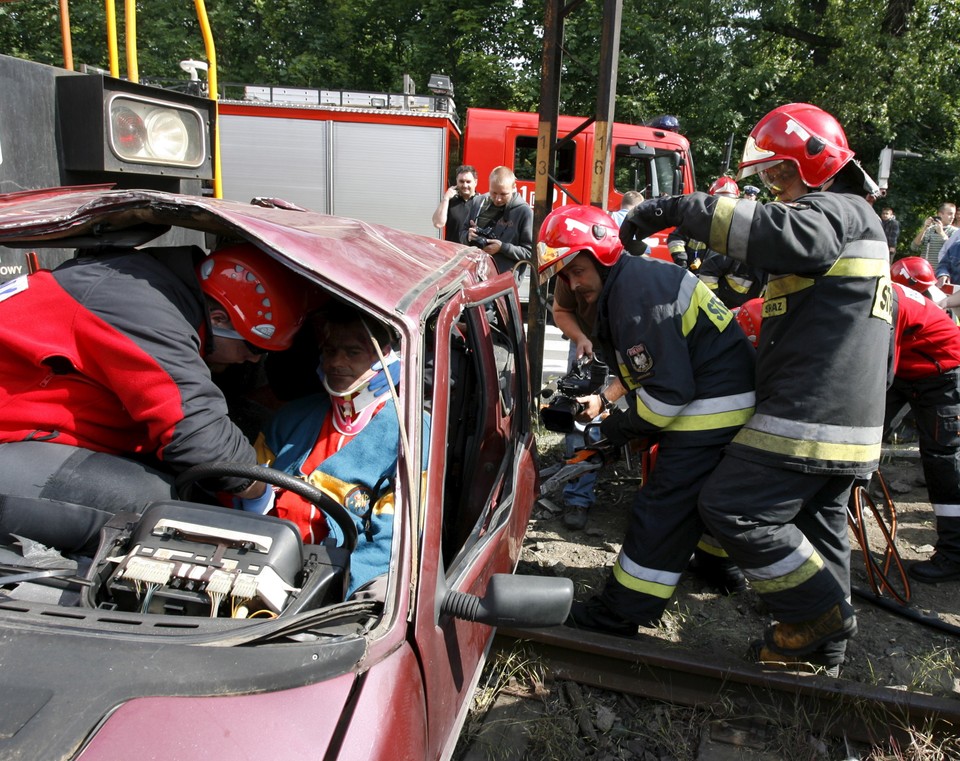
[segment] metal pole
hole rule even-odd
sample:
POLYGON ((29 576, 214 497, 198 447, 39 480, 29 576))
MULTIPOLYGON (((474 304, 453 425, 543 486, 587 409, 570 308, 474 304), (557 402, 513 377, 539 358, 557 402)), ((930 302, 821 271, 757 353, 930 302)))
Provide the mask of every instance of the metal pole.
POLYGON ((622 10, 622 0, 605 0, 602 31, 597 96, 593 166, 590 203, 603 209, 607 209, 607 199, 610 182, 611 163, 610 159, 616 90, 622 10))

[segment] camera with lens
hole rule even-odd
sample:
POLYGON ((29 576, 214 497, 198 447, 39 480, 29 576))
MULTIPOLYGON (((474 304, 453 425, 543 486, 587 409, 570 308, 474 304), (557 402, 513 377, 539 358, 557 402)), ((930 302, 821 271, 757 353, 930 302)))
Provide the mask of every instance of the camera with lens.
POLYGON ((547 399, 547 403, 540 410, 541 421, 548 430, 563 433, 573 432, 575 425, 575 418, 584 411, 584 405, 577 401, 578 397, 588 396, 595 393, 604 385, 608 370, 607 365, 595 359, 586 356, 579 359, 569 373, 557 380, 555 389, 548 387, 541 392, 541 396, 547 399))
POLYGON ((482 228, 477 228, 476 233, 476 237, 469 241, 469 245, 477 247, 482 249, 489 244, 491 235, 493 230, 493 226, 489 226, 482 228))

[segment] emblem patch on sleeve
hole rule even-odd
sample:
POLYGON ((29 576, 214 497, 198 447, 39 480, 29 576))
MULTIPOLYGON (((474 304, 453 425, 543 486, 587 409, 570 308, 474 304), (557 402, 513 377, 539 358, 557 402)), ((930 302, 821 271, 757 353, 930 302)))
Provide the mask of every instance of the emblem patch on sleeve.
POLYGON ((628 349, 626 353, 629 365, 633 371, 639 378, 643 378, 652 374, 654 363, 653 359, 651 355, 644 344, 638 344, 628 349))
POLYGON ((344 506, 352 513, 363 518, 370 508, 372 501, 370 491, 363 487, 356 487, 347 493, 344 498, 344 506))

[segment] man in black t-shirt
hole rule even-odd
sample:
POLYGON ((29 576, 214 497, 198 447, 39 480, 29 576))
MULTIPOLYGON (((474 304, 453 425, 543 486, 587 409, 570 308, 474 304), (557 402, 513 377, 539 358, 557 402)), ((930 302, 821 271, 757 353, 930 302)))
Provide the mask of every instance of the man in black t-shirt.
POLYGON ((467 203, 477 194, 477 182, 478 178, 476 169, 469 165, 460 165, 456 171, 456 184, 450 187, 445 191, 437 208, 433 215, 432 220, 435 227, 444 230, 444 240, 455 242, 460 242, 460 231, 466 219, 467 203))

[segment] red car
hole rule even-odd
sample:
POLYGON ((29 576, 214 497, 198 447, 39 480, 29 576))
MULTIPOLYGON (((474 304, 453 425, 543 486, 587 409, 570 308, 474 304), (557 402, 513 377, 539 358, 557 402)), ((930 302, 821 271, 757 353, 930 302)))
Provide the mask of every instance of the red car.
POLYGON ((350 546, 301 545, 285 521, 184 500, 153 504, 141 515, 107 523, 101 531, 101 551, 37 566, 7 529, 0 536, 0 758, 210 761, 214 759, 439 759, 451 756, 496 625, 550 626, 565 620, 573 594, 570 580, 512 576, 538 487, 527 359, 515 277, 500 274, 479 250, 267 202, 260 206, 152 191, 67 188, 0 196, 0 245, 21 249, 81 249, 113 243, 149 250, 153 245, 189 242, 203 246, 216 235, 248 239, 340 300, 352 303, 395 329, 404 361, 399 395, 406 441, 395 485, 397 510, 386 601, 343 599, 350 546), (172 579, 142 589, 117 572, 170 538, 158 526, 191 526, 175 536, 181 557, 199 557, 210 543, 247 557, 253 575, 267 568, 282 580, 273 617, 234 617, 209 602, 214 590, 172 579), (430 451, 426 479, 420 479, 420 448, 430 451), (429 436, 422 423, 424 408, 430 412, 429 436))

